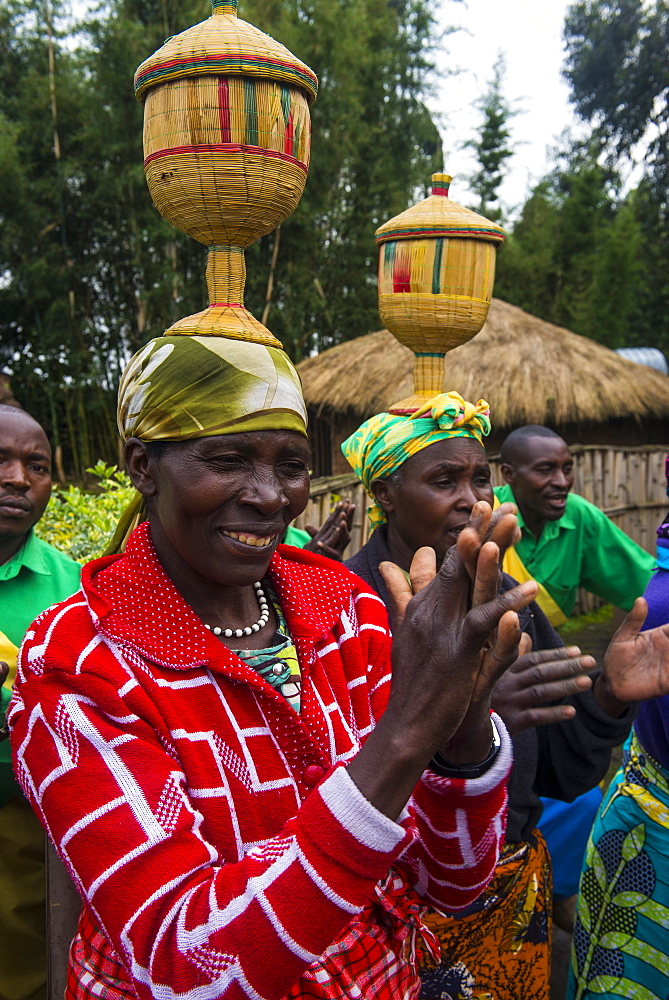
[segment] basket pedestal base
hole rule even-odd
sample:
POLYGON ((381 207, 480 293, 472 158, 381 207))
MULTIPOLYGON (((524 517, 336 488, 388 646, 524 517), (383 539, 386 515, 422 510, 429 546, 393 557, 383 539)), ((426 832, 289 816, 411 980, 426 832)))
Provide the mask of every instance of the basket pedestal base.
POLYGON ((244 307, 244 289, 246 277, 246 269, 243 248, 230 246, 218 246, 209 248, 206 276, 210 305, 205 310, 181 319, 166 331, 166 335, 219 336, 258 343, 283 350, 281 342, 244 307))

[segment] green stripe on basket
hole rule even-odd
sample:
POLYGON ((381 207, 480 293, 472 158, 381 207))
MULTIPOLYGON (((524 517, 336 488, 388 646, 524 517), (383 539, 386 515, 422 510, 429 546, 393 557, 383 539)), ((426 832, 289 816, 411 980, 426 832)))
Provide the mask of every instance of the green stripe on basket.
POLYGON ((388 273, 392 274, 396 253, 396 242, 391 241, 385 244, 384 249, 384 266, 388 273))
POLYGON ((301 87, 306 90, 311 101, 315 98, 318 88, 317 77, 309 70, 287 62, 258 56, 246 57, 241 53, 215 55, 204 59, 175 59, 137 73, 135 77, 134 85, 136 98, 141 101, 149 88, 182 77, 204 75, 246 74, 260 76, 266 75, 271 79, 287 80, 291 84, 301 87))
POLYGON ((245 142, 250 145, 258 146, 258 118, 255 81, 245 78, 243 79, 244 92, 245 130, 245 142))
POLYGON ((440 358, 446 355, 442 352, 415 352, 416 357, 435 357, 440 358))
POLYGON ((441 287, 440 274, 443 254, 444 240, 442 239, 437 239, 436 243, 432 279, 432 294, 439 294, 441 287))
POLYGON ((496 229, 488 229, 479 227, 463 225, 450 227, 445 226, 435 227, 398 229, 380 233, 375 236, 375 242, 379 244, 389 240, 432 237, 436 238, 459 237, 478 236, 493 242, 503 242, 506 234, 496 229))
POLYGON ((291 104, 291 98, 290 91, 286 85, 282 84, 280 88, 281 96, 281 104, 284 121, 284 125, 287 125, 290 116, 291 104))
POLYGON ((212 11, 220 11, 224 13, 237 14, 238 0, 211 0, 211 5, 212 11))

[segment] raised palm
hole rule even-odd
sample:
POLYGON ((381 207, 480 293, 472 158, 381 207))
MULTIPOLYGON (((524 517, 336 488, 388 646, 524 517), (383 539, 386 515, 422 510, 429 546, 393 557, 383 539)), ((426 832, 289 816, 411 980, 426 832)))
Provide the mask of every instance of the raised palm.
POLYGON ((621 702, 640 701, 669 694, 669 624, 640 633, 647 614, 647 602, 642 598, 637 598, 633 608, 613 637, 604 657, 604 675, 612 693, 621 702))

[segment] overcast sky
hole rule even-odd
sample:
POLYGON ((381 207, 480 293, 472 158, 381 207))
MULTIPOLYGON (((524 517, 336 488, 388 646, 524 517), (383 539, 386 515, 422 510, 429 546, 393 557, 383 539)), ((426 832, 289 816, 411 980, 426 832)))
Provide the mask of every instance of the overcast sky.
POLYGON ((547 150, 563 130, 575 122, 568 101, 568 88, 561 76, 563 61, 562 32, 565 14, 569 4, 566 0, 468 0, 464 3, 441 0, 441 19, 444 25, 460 25, 464 29, 447 37, 444 44, 449 51, 440 57, 441 66, 462 68, 462 74, 441 80, 437 100, 431 105, 443 118, 442 134, 444 139, 445 169, 454 176, 450 191, 455 201, 468 198, 464 176, 473 169, 470 152, 459 149, 460 143, 472 137, 480 116, 471 105, 487 88, 498 53, 502 51, 506 58, 505 96, 522 112, 509 123, 518 149, 511 163, 511 170, 501 189, 502 199, 508 208, 521 204, 530 186, 543 175, 548 164, 547 150))

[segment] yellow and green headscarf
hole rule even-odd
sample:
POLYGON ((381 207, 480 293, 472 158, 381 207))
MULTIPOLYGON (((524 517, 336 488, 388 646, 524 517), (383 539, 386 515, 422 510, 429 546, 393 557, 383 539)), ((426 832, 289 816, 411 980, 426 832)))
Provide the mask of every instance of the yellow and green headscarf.
POLYGON ((410 415, 378 414, 365 421, 341 446, 343 454, 361 481, 366 492, 373 502, 368 511, 371 523, 374 529, 386 521, 385 514, 374 498, 371 485, 374 480, 387 478, 412 456, 436 442, 455 437, 469 437, 481 442, 491 431, 489 403, 481 399, 475 404, 465 401, 456 391, 437 395, 428 401, 419 409, 410 415))
POLYGON ((133 435, 145 441, 179 441, 222 434, 258 430, 292 430, 306 436, 307 417, 299 376, 287 356, 280 350, 255 343, 219 337, 165 336, 151 341, 130 360, 121 379, 118 398, 118 426, 124 441, 133 435))
MULTIPOLYGON (((260 344, 221 337, 193 336, 164 336, 152 340, 131 359, 124 372, 119 386, 117 415, 119 431, 124 441, 133 436, 146 441, 182 441, 218 435, 266 430, 291 430, 306 437, 307 414, 298 373, 283 351, 260 344)), ((124 513, 107 553, 121 551, 128 534, 140 519, 142 499, 139 493, 124 513)))

